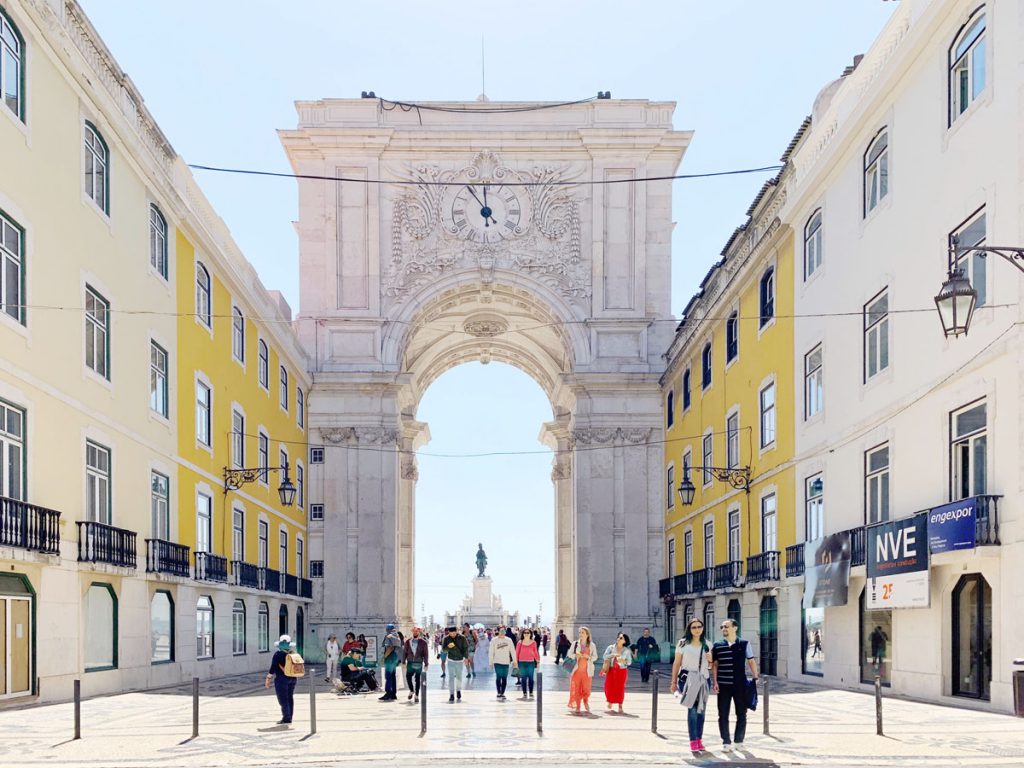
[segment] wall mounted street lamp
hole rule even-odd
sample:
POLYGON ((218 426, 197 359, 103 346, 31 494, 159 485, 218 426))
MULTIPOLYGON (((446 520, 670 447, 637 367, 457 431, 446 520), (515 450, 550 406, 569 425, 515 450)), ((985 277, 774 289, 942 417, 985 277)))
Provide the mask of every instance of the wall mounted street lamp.
POLYGON ((729 468, 697 466, 691 466, 688 473, 684 477, 677 490, 682 506, 692 506, 696 488, 690 479, 690 473, 698 471, 708 472, 717 480, 728 483, 734 488, 749 493, 751 471, 749 466, 729 468))
POLYGON ((977 292, 968 279, 964 270, 960 265, 969 255, 976 252, 982 254, 995 253, 1024 273, 1024 248, 980 245, 965 247, 960 245, 958 236, 952 236, 950 240, 947 277, 939 292, 934 298, 946 338, 967 334, 977 300, 977 292))
POLYGON ((285 462, 283 466, 279 467, 246 468, 234 469, 224 468, 224 491, 225 495, 229 490, 238 490, 244 485, 265 478, 267 472, 282 471, 283 475, 278 491, 281 505, 286 507, 291 506, 294 502, 296 490, 289 477, 289 463, 285 462))

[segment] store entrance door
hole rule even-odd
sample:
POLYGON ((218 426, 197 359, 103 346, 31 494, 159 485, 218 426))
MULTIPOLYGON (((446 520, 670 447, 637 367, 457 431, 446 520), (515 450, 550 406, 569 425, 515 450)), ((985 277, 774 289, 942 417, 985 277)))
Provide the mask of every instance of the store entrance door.
POLYGON ((953 652, 952 667, 954 695, 988 700, 990 696, 992 623, 992 600, 991 589, 981 574, 970 574, 961 577, 953 593, 953 631, 952 646, 953 652))

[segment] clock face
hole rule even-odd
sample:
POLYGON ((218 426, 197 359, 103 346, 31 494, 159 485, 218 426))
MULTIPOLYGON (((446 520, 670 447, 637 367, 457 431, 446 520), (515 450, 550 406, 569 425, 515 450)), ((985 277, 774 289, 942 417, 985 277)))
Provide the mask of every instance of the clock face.
POLYGON ((475 184, 458 187, 451 204, 449 229, 452 233, 464 239, 485 244, 494 244, 522 233, 521 222, 524 209, 518 193, 514 187, 490 184, 475 184))

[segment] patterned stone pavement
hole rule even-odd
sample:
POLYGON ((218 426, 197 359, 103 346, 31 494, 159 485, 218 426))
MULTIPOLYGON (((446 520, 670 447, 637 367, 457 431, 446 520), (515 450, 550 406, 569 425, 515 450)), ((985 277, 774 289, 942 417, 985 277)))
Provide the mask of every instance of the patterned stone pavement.
POLYGON ((483 674, 466 684, 463 704, 449 705, 435 666, 429 675, 428 731, 420 736, 420 708, 406 702, 403 689, 398 703, 379 703, 376 696, 336 697, 321 680, 316 682, 318 733, 309 737, 309 680, 300 681, 294 724, 289 729, 274 725, 280 714, 271 691, 264 691, 260 674, 202 683, 200 737, 191 740, 191 686, 91 699, 82 703, 82 740, 72 742, 73 719, 71 703, 0 709, 0 766, 99 766, 106 768, 241 766, 354 766, 365 764, 455 765, 528 760, 531 766, 563 765, 584 760, 589 766, 612 765, 895 766, 1024 766, 1024 719, 890 698, 885 699, 886 737, 875 736, 874 700, 870 695, 775 682, 771 703, 771 737, 762 736, 761 712, 752 713, 744 752, 722 753, 713 717, 705 727, 705 741, 712 753, 694 758, 688 750, 684 711, 668 693, 659 697, 659 734, 651 733, 652 693, 632 673, 626 700, 627 716, 605 714, 600 679, 595 683, 591 717, 579 717, 566 710, 567 675, 546 660, 542 735, 536 732, 536 704, 517 700, 510 686, 508 702, 495 701, 492 675, 483 674))

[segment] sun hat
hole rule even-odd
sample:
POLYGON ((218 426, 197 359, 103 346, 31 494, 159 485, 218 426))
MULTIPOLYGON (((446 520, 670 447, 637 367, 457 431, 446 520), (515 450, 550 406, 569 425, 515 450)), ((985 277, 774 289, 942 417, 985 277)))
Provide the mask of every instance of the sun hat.
POLYGON ((277 649, 284 651, 288 651, 292 646, 292 644, 290 636, 286 634, 280 636, 279 640, 277 643, 277 649))

